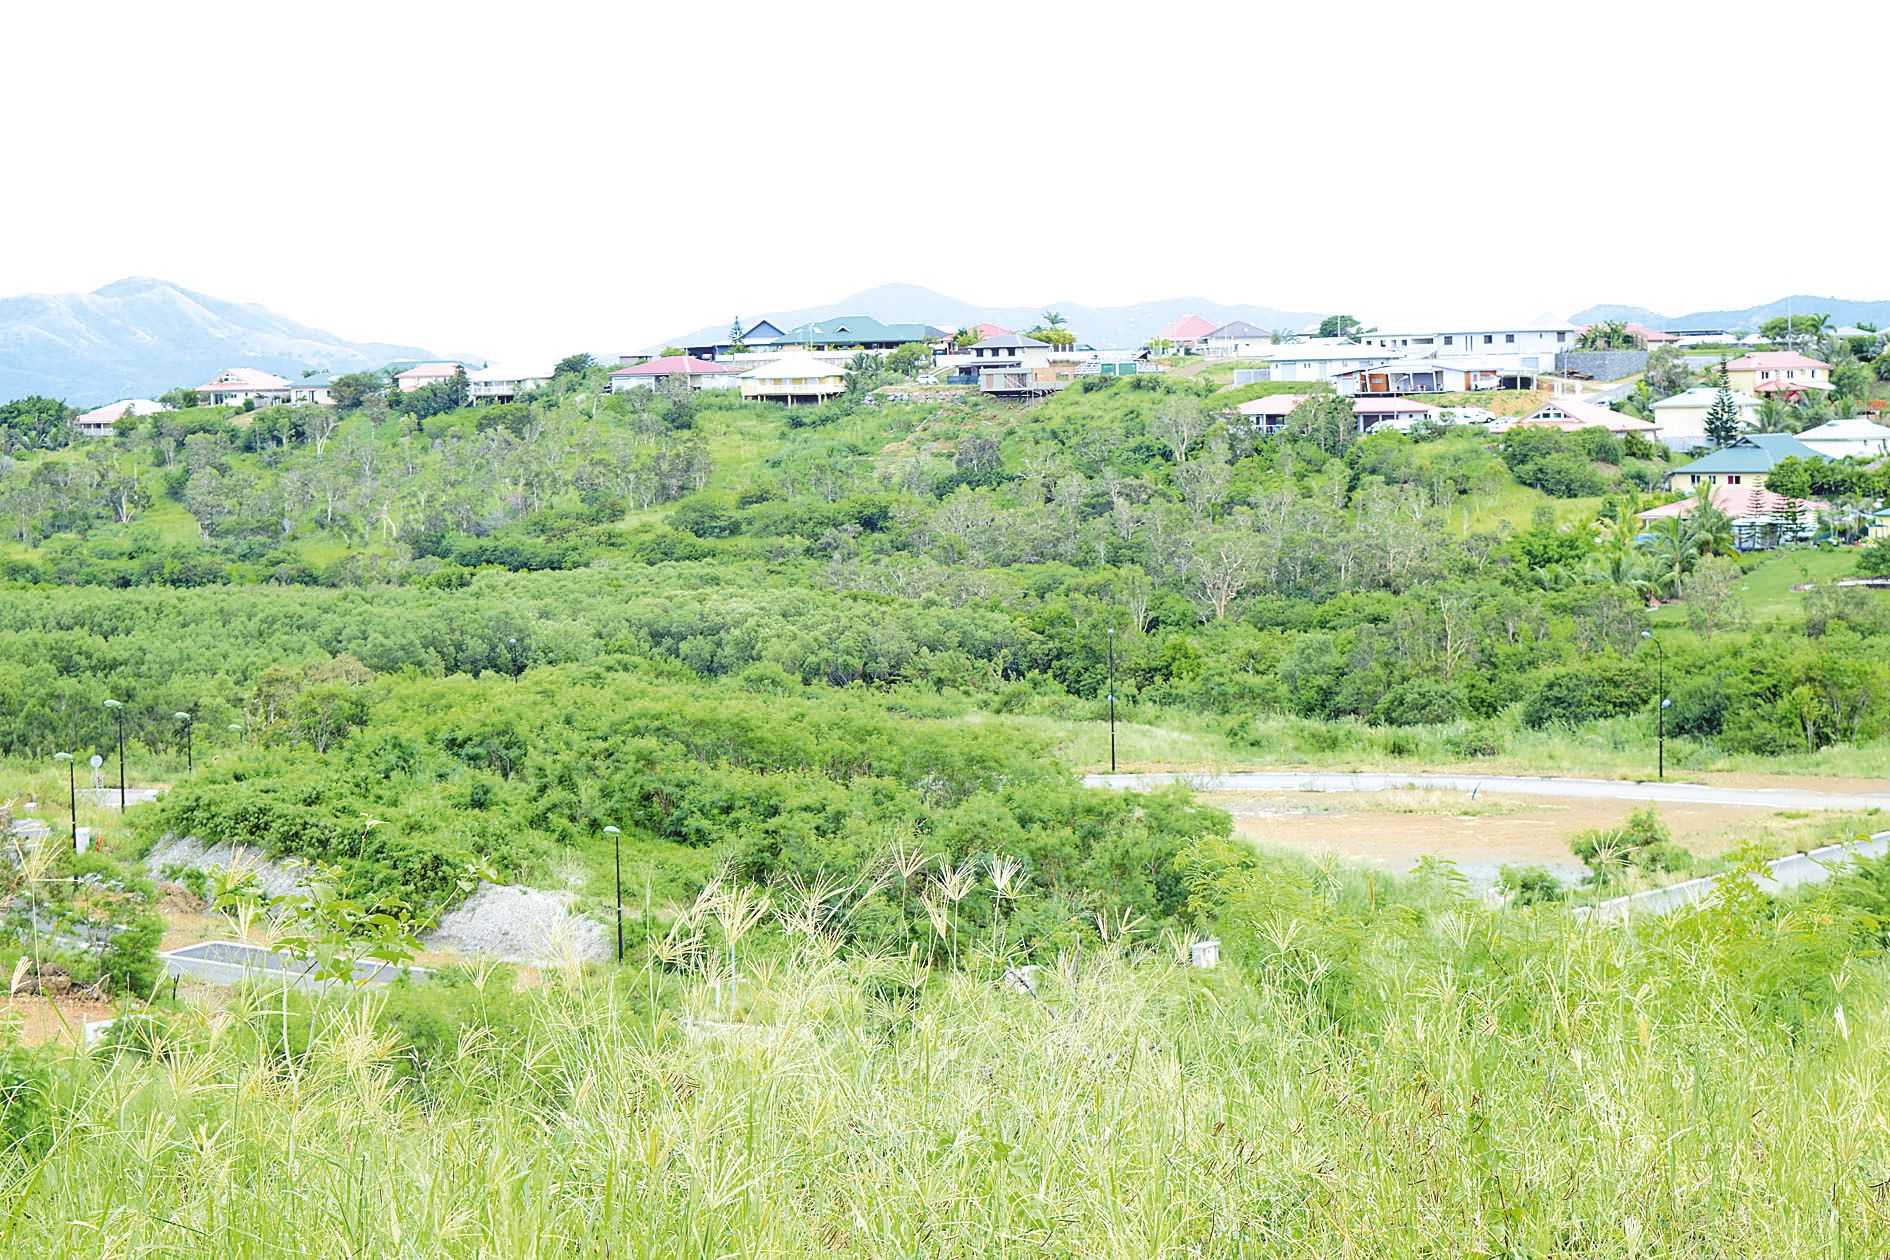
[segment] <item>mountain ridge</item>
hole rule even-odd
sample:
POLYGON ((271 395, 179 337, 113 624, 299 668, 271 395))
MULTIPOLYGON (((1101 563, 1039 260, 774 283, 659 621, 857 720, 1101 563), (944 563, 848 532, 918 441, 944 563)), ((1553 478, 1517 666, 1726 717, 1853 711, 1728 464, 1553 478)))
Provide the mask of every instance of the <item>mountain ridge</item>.
POLYGON ((175 387, 199 384, 224 367, 257 367, 293 377, 308 369, 337 372, 378 368, 394 360, 439 357, 420 347, 392 343, 351 341, 292 320, 258 304, 225 301, 152 277, 127 277, 85 294, 31 294, 0 299, 0 399, 42 394, 87 407, 126 397, 153 396, 175 387))
POLYGON ((1644 307, 1619 304, 1598 304, 1570 316, 1570 322, 1578 324, 1618 319, 1655 328, 1721 328, 1754 331, 1767 320, 1791 313, 1799 314, 1826 313, 1835 326, 1848 326, 1864 321, 1883 327, 1890 324, 1890 300, 1858 300, 1800 294, 1740 309, 1706 310, 1677 315, 1665 315, 1644 307))

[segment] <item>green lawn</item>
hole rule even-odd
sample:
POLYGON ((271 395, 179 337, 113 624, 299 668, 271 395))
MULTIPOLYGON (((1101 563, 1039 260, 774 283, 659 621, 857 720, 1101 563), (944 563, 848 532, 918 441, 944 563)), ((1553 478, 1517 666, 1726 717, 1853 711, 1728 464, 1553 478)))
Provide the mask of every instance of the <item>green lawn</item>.
MULTIPOLYGON (((1804 593, 1791 590, 1797 584, 1827 582, 1851 576, 1856 572, 1857 550, 1849 548, 1792 548, 1778 551, 1769 556, 1735 585, 1735 590, 1753 618, 1763 621, 1800 612, 1804 593)), ((1682 624, 1687 620, 1684 604, 1668 604, 1650 613, 1650 619, 1659 624, 1682 624)))

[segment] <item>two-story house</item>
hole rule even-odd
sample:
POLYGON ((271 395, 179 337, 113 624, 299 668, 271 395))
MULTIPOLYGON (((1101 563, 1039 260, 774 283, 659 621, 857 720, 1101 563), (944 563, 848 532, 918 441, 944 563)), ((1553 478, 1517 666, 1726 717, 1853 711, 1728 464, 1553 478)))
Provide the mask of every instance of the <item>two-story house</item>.
POLYGON ((1809 391, 1827 391, 1832 388, 1829 377, 1832 365, 1794 351, 1751 353, 1729 361, 1725 365, 1728 382, 1733 389, 1761 397, 1771 395, 1792 400, 1809 391))

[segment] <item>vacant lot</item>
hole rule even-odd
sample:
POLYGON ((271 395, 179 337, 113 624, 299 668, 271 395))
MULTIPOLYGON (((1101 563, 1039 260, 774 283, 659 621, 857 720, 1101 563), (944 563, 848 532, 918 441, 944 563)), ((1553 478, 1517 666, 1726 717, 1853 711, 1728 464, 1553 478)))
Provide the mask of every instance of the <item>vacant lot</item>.
MULTIPOLYGON (((1478 885, 1494 881, 1502 865, 1537 863, 1572 877, 1584 872, 1569 850, 1569 839, 1581 830, 1620 826, 1634 807, 1632 802, 1520 797, 1470 799, 1468 794, 1423 790, 1359 794, 1313 793, 1205 793, 1199 798, 1231 812, 1237 833, 1255 843, 1368 863, 1393 871, 1407 871, 1425 854, 1452 861, 1478 885)), ((1750 841, 1778 853, 1813 846, 1831 836, 1884 828, 1885 821, 1834 815, 1815 816, 1718 805, 1660 805, 1656 810, 1677 841, 1702 858, 1722 855, 1750 841)))

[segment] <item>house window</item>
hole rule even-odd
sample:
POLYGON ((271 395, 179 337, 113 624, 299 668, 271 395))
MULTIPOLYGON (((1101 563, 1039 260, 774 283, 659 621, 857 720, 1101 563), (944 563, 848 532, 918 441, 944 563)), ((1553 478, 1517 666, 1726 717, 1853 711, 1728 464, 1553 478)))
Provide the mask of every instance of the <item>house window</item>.
POLYGON ((1443 342, 1447 345, 1454 345, 1454 335, 1446 335, 1443 342))
POLYGON ((1557 342, 1566 342, 1567 338, 1567 331, 1557 331, 1557 342))
POLYGON ((1493 335, 1485 334, 1483 337, 1483 344, 1487 345, 1492 344, 1494 340, 1493 335))
POLYGON ((1512 334, 1505 334, 1505 342, 1512 345, 1515 341, 1515 334, 1511 333, 1512 334))
POLYGON ((1741 481, 1740 475, 1729 475, 1726 480, 1726 484, 1731 485, 1738 485, 1741 481))

